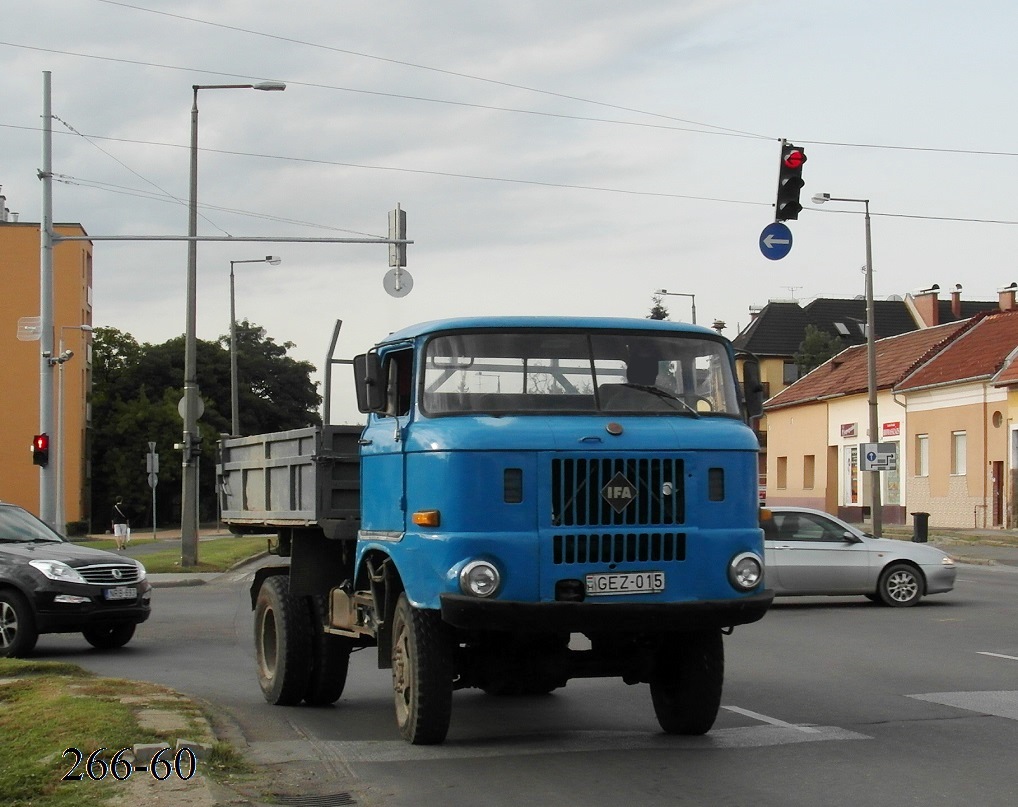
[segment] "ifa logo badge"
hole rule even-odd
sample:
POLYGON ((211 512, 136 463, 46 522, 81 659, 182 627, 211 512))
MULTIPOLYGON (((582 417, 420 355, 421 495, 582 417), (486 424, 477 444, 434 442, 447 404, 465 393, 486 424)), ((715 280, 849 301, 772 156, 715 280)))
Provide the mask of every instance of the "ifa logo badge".
POLYGON ((621 513, 636 497, 637 489, 621 472, 617 472, 607 484, 601 489, 601 496, 612 508, 617 513, 621 513))

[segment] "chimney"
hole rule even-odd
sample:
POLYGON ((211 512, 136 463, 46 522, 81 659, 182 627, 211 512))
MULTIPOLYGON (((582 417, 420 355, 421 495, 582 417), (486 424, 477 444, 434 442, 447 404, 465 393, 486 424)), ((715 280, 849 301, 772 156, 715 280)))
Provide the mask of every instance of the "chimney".
POLYGON ((934 327, 939 325, 939 285, 935 283, 932 287, 916 292, 914 299, 915 308, 926 327, 934 327))
POLYGON ((951 294, 951 309, 953 318, 956 320, 962 319, 961 308, 961 296, 962 286, 959 282, 952 291, 951 294))
POLYGON ((1018 306, 1016 303, 1016 292, 1018 292, 1018 283, 1013 282, 1008 286, 998 290, 998 305, 1001 311, 1008 311, 1015 310, 1018 306))

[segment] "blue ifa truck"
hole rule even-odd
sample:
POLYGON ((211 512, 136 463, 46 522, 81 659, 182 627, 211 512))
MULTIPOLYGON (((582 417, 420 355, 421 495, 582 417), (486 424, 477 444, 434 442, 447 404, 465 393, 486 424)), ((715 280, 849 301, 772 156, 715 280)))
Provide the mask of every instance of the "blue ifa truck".
POLYGON ((761 411, 758 364, 749 358, 739 385, 731 343, 716 332, 693 325, 650 320, 548 317, 474 317, 425 323, 392 334, 353 362, 359 409, 367 415, 366 426, 330 426, 223 440, 218 468, 223 520, 236 532, 272 532, 280 563, 259 569, 252 584, 257 672, 265 698, 273 704, 333 704, 344 692, 351 651, 375 647, 379 669, 391 669, 397 725, 405 740, 418 744, 442 743, 449 729, 454 690, 472 687, 496 696, 545 694, 579 677, 617 677, 629 685, 648 684, 656 717, 665 733, 697 735, 710 731, 719 709, 724 673, 723 633, 761 618, 773 599, 763 580, 763 541, 757 506, 757 438, 746 422, 761 411))

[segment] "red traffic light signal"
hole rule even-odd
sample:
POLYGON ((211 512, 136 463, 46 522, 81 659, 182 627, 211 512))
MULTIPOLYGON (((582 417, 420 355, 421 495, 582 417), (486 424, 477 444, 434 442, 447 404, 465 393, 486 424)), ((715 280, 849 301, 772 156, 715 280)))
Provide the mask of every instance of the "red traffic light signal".
POLYGON ((45 433, 34 436, 32 444, 33 458, 33 463, 37 465, 45 467, 48 463, 49 455, 49 435, 45 433))
POLYGON ((775 221, 796 220, 802 207, 799 201, 800 190, 804 185, 801 175, 803 165, 807 159, 803 149, 787 142, 783 142, 782 146, 777 193, 775 221))

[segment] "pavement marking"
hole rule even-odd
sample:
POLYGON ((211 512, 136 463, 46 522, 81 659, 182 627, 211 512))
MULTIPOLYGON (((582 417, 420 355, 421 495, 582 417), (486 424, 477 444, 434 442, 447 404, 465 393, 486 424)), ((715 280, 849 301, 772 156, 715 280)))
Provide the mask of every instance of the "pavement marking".
POLYGON ((440 746, 413 746, 400 740, 382 741, 254 742, 249 745, 249 759, 258 764, 277 764, 286 762, 319 760, 323 752, 341 759, 347 764, 408 762, 442 759, 482 758, 608 751, 693 751, 755 748, 808 742, 873 739, 866 735, 836 727, 801 727, 777 722, 762 726, 716 729, 701 737, 672 736, 649 732, 579 731, 547 735, 523 735, 475 740, 448 740, 440 746))
POLYGON ((1018 661, 1018 656, 1014 656, 990 652, 984 651, 977 651, 977 654, 992 657, 1018 661))
POLYGON ((763 715, 762 714, 734 706, 722 706, 725 710, 740 714, 775 726, 789 728, 808 733, 814 733, 819 731, 818 728, 793 724, 763 715))
POLYGON ((911 698, 983 714, 1018 720, 1018 691, 984 691, 980 692, 947 692, 918 694, 906 696, 911 698))

